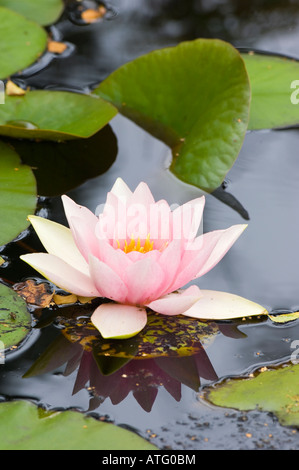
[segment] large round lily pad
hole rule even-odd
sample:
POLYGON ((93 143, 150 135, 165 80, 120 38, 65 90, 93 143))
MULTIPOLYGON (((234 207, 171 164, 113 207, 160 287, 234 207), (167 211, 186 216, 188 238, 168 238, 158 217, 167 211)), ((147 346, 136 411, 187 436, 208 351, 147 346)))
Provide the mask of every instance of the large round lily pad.
POLYGON ((1 46, 0 51, 0 79, 4 79, 17 72, 26 68, 37 60, 46 48, 47 42, 47 34, 45 30, 36 23, 29 20, 20 14, 6 8, 0 6, 0 42, 1 46))
POLYGON ((6 96, 5 105, 0 107, 0 134, 6 136, 15 138, 36 139, 44 139, 48 140, 61 141, 78 138, 87 138, 93 135, 102 128, 117 114, 117 110, 109 103, 97 97, 70 92, 56 91, 37 90, 28 92, 23 96, 6 96))
POLYGON ((15 238, 24 230, 28 227, 29 223, 27 219, 28 214, 34 213, 36 205, 36 182, 32 171, 30 167, 22 164, 17 153, 12 148, 0 141, 0 218, 1 222, 0 227, 0 246, 6 244, 15 238))
POLYGON ((6 7, 19 13, 26 17, 28 19, 36 22, 42 25, 49 25, 53 23, 58 19, 62 12, 64 8, 63 0, 44 0, 40 1, 34 0, 0 0, 0 7, 6 7))
POLYGON ((7 349, 18 345, 29 333, 31 329, 31 325, 32 321, 25 302, 17 293, 10 288, 0 283, 0 338, 3 349, 7 349))
POLYGON ((100 421, 76 411, 46 411, 29 402, 21 401, 4 402, 0 404, 0 430, 1 434, 0 449, 5 450, 117 450, 154 450, 156 447, 133 432, 132 432, 112 424, 100 421))
POLYGON ((171 147, 173 152, 173 159, 170 169, 175 175, 184 181, 210 191, 219 186, 239 154, 247 128, 249 116, 250 90, 248 77, 244 63, 238 51, 228 43, 219 40, 200 39, 181 43, 177 46, 154 51, 138 58, 122 66, 106 78, 93 92, 114 104, 120 112, 171 147))

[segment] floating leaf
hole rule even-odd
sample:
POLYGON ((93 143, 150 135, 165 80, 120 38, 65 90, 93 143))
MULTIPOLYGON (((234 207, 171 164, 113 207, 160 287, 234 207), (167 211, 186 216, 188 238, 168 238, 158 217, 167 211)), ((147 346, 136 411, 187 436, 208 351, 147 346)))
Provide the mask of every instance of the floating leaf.
POLYGON ((280 128, 299 125, 299 108, 298 93, 299 83, 298 79, 299 75, 299 61, 285 57, 279 56, 255 53, 251 52, 252 53, 242 54, 249 75, 252 92, 252 99, 249 124, 249 129, 280 128))
POLYGON ((170 169, 175 175, 184 181, 210 191, 218 187, 233 164, 241 148, 248 124, 249 114, 250 90, 248 78, 244 63, 238 51, 229 44, 219 40, 198 39, 190 42, 184 42, 174 47, 154 51, 120 67, 101 83, 93 92, 114 104, 121 113, 170 146, 173 151, 173 159, 170 169))
POLYGON ((0 404, 0 428, 1 436, 0 450, 7 450, 120 450, 154 450, 155 446, 134 433, 110 423, 106 423, 87 416, 77 411, 46 411, 29 402, 22 400, 18 401, 4 402, 0 404))
POLYGON ((4 79, 17 72, 27 67, 36 61, 46 48, 47 42, 47 34, 44 29, 34 22, 28 20, 21 15, 11 10, 0 7, 0 16, 1 20, 0 27, 0 41, 1 45, 0 54, 0 79, 4 79))
POLYGON ((27 309, 25 301, 12 289, 0 283, 0 338, 6 349, 17 346, 28 334, 31 329, 31 316, 27 309))
POLYGON ((32 0, 0 0, 0 7, 6 7, 16 12, 21 14, 28 19, 36 22, 43 26, 49 25, 55 22, 60 16, 64 8, 63 0, 44 0, 40 1, 32 0))
POLYGON ((298 393, 299 373, 299 365, 289 365, 291 366, 278 368, 275 370, 268 370, 261 372, 254 378, 228 380, 212 389, 208 389, 208 399, 214 404, 218 406, 234 408, 241 410, 250 410, 259 409, 265 411, 274 413, 278 418, 281 424, 289 426, 299 426, 299 397, 298 393))
POLYGON ((78 186, 88 179, 93 178, 107 171, 115 161, 118 149, 116 138, 110 126, 108 125, 93 136, 89 138, 72 140, 65 142, 42 141, 34 142, 27 140, 8 139, 7 141, 12 145, 20 156, 23 162, 31 166, 37 181, 38 194, 44 196, 55 196, 63 194, 78 186), (53 174, 53 169, 55 169, 55 177, 48 177, 53 174), (84 155, 84 165, 82 162, 82 155, 84 155))
POLYGON ((19 157, 16 152, 7 145, 0 141, 0 218, 1 222, 0 227, 0 245, 5 245, 15 238, 24 230, 28 227, 27 215, 35 212, 36 202, 36 184, 34 176, 31 170, 28 166, 21 164, 19 157))
POLYGON ((299 317, 299 312, 291 312, 293 313, 277 314, 270 314, 268 315, 271 320, 275 323, 285 323, 291 321, 297 320, 299 317))
POLYGON ((78 138, 87 138, 93 135, 106 125, 117 113, 117 110, 110 104, 97 97, 70 92, 56 91, 37 90, 35 91, 27 92, 25 96, 6 96, 5 105, 0 107, 0 134, 6 136, 15 138, 36 139, 44 139, 48 140, 61 141, 78 138))

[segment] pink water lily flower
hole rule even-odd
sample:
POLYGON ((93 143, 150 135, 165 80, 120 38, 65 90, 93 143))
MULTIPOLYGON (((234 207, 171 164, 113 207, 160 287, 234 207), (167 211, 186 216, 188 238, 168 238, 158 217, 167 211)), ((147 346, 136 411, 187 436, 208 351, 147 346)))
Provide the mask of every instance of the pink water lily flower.
POLYGON ((95 215, 88 209, 77 204, 67 196, 61 196, 69 228, 38 216, 28 216, 47 253, 26 254, 20 257, 46 278, 59 287, 78 296, 91 297, 102 297, 112 300, 102 304, 96 309, 91 318, 94 325, 105 338, 128 338, 140 332, 147 323, 147 314, 148 308, 162 315, 175 315, 182 314, 201 317, 203 312, 195 308, 202 298, 206 309, 209 304, 209 297, 195 285, 182 289, 186 284, 210 271, 223 257, 242 233, 246 225, 234 225, 229 228, 198 235, 204 207, 205 200, 203 196, 189 202, 172 210, 165 200, 155 202, 149 187, 142 181, 133 193, 119 177, 110 192, 99 216, 95 215))

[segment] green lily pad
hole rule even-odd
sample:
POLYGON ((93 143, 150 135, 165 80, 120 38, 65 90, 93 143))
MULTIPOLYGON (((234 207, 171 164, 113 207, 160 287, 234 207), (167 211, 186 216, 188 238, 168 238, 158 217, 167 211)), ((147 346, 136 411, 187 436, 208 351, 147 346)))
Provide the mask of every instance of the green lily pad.
POLYGON ((23 96, 6 96, 5 105, 0 107, 0 135, 16 138, 35 139, 42 139, 58 141, 63 141, 78 138, 87 138, 93 135, 106 125, 117 113, 117 110, 110 104, 97 97, 69 92, 37 90, 28 92, 23 96))
POLYGON ((29 20, 18 13, 0 6, 0 15, 1 19, 0 28, 0 41, 1 45, 0 54, 0 79, 4 79, 17 72, 26 68, 37 60, 46 48, 47 42, 47 34, 45 30, 36 23, 29 20))
POLYGON ((132 432, 112 424, 100 421, 76 411, 47 411, 29 402, 21 401, 4 402, 0 404, 0 429, 1 435, 0 450, 7 450, 120 450, 154 450, 156 447, 136 434, 132 432))
POLYGON ((98 95, 114 104, 121 113, 170 146, 173 153, 173 159, 170 169, 181 180, 209 191, 219 186, 239 154, 247 128, 249 116, 250 88, 247 74, 244 63, 238 51, 229 44, 219 40, 200 39, 182 43, 177 46, 154 51, 122 66, 110 75, 94 90, 94 94, 98 95))
POLYGON ((0 218, 1 222, 0 227, 0 246, 8 243, 14 239, 24 230, 28 227, 29 223, 27 219, 28 214, 34 213, 36 205, 36 182, 34 176, 30 167, 25 165, 21 164, 18 154, 11 148, 7 145, 0 141, 0 218))
POLYGON ((281 367, 274 370, 268 370, 261 372, 254 378, 238 379, 229 380, 220 385, 213 387, 213 389, 208 389, 207 394, 208 399, 214 404, 218 406, 243 410, 251 410, 258 409, 275 414, 282 425, 291 426, 299 426, 299 397, 298 393, 299 373, 299 364, 281 367))
POLYGON ((242 54, 250 80, 252 92, 252 99, 249 124, 249 129, 254 130, 260 129, 281 128, 299 125, 299 103, 298 99, 299 95, 298 91, 299 87, 299 61, 285 57, 279 56, 255 53, 251 52, 252 53, 242 54))
POLYGON ((0 337, 1 341, 4 345, 4 350, 18 345, 28 334, 31 330, 31 316, 27 309, 27 306, 24 300, 15 292, 10 288, 0 283, 0 337))
POLYGON ((41 25, 49 25, 55 22, 60 16, 64 8, 63 0, 43 0, 39 2, 35 0, 0 0, 0 7, 6 7, 16 12, 21 14, 28 19, 40 24, 41 25))

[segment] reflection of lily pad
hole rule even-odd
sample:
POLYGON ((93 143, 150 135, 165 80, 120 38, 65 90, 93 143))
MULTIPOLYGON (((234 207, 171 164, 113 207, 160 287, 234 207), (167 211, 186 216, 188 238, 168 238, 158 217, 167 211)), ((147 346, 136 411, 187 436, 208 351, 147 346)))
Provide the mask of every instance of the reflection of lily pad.
POLYGON ((117 110, 111 104, 92 96, 69 92, 57 91, 38 90, 29 92, 22 96, 6 96, 5 105, 0 107, 0 134, 6 136, 15 138, 36 139, 42 139, 60 141, 78 138, 87 138, 93 135, 106 125, 117 113, 117 110))
POLYGON ((26 229, 29 224, 27 220, 27 215, 35 212, 36 202, 36 182, 34 176, 30 167, 25 165, 21 164, 19 157, 10 147, 2 142, 0 142, 0 218, 1 222, 0 227, 0 246, 8 243, 18 236, 22 231, 26 229))
POLYGON ((76 411, 46 411, 29 402, 23 401, 13 401, 0 403, 0 429, 1 435, 0 450, 7 450, 120 450, 152 450, 156 447, 132 432, 112 424, 100 421, 76 411))
MULTIPOLYGON (((96 356, 103 355, 121 359, 136 358, 145 358, 167 356, 186 356, 191 355, 199 351, 202 347, 202 345, 212 340, 219 331, 216 323, 204 323, 197 320, 181 316, 171 316, 154 315, 152 314, 148 316, 148 324, 139 334, 130 339, 120 340, 105 340, 100 337, 97 331, 88 318, 84 319, 80 315, 80 320, 76 322, 75 318, 61 319, 61 326, 64 326, 63 333, 71 342, 76 342, 80 343, 82 347, 88 350, 93 350, 96 356)), ((91 308, 85 305, 85 309, 91 308)))
POLYGON ((193 41, 183 42, 177 46, 154 51, 125 64, 105 79, 93 92, 114 104, 120 112, 171 147, 173 151, 173 161, 170 168, 173 173, 185 182, 199 186, 203 189, 212 190, 218 187, 233 164, 241 148, 247 127, 249 115, 250 89, 248 78, 244 63, 238 51, 229 44, 218 40, 197 39, 193 41))
POLYGON ((0 16, 1 20, 0 27, 0 79, 3 79, 27 67, 36 61, 46 48, 47 40, 47 34, 45 30, 36 23, 28 20, 20 14, 6 8, 0 7, 0 16))
POLYGON ((25 301, 18 296, 18 294, 8 287, 4 285, 0 284, 0 338, 4 345, 5 349, 18 345, 28 334, 31 329, 31 316, 27 309, 25 301))
POLYGON ((63 0, 44 0, 40 1, 34 0, 0 0, 0 7, 6 7, 17 12, 21 14, 28 19, 36 22, 42 25, 49 25, 53 23, 58 19, 62 12, 64 7, 63 0))
POLYGON ((230 408, 235 408, 241 410, 251 410, 258 409, 274 413, 278 418, 281 424, 289 426, 299 426, 299 396, 298 392, 299 374, 299 365, 291 365, 287 367, 281 367, 274 370, 269 370, 259 373, 256 377, 249 379, 237 379, 229 380, 220 385, 208 391, 208 398, 214 405, 230 408))
POLYGON ((78 139, 65 142, 42 141, 34 142, 27 140, 17 140, 9 139, 9 141, 19 154, 23 162, 32 167, 37 181, 38 194, 44 196, 54 196, 63 194, 89 179, 97 176, 108 170, 115 160, 117 153, 117 143, 116 138, 110 126, 108 125, 88 139, 78 139), (55 177, 49 178, 55 168, 55 177), (82 155, 84 155, 84 164, 82 164, 82 155))

